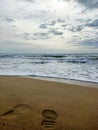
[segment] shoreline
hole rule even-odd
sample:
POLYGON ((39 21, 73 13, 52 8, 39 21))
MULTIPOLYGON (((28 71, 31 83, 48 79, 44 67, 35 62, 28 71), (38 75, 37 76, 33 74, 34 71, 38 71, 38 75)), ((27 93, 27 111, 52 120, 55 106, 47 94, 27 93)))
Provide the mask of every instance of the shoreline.
MULTIPOLYGON (((28 77, 28 78, 34 78, 35 79, 43 80, 43 81, 45 80, 45 81, 52 81, 52 82, 65 83, 66 84, 80 85, 80 86, 84 86, 84 87, 95 87, 98 88, 98 83, 95 82, 89 82, 89 81, 74 80, 74 79, 60 79, 60 78, 50 78, 50 77, 32 77, 32 76, 26 76, 26 77, 28 77), (93 86, 94 85, 94 86, 93 86)), ((25 76, 24 76, 25 77, 25 76)))
POLYGON ((79 80, 70 79, 58 78, 46 77, 42 76, 44 77, 40 76, 42 77, 38 76, 28 76, 14 75, 0 75, 0 77, 16 77, 27 78, 36 79, 44 81, 48 81, 52 82, 50 81, 54 82, 63 83, 73 85, 77 85, 85 87, 89 87, 98 88, 98 83, 96 82, 85 81, 79 80))

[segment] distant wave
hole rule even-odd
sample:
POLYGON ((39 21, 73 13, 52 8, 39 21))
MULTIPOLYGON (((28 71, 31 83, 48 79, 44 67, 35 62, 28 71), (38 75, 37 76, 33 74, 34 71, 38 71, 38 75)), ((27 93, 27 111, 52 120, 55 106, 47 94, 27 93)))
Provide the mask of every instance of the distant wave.
POLYGON ((73 63, 87 63, 87 61, 81 61, 77 60, 79 61, 74 60, 70 60, 66 62, 73 63))

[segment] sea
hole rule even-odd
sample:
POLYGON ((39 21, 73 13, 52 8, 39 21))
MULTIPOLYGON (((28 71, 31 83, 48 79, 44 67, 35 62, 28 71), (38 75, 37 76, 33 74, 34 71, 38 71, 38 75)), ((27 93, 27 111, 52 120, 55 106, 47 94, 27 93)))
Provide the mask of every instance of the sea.
POLYGON ((93 82, 98 83, 98 53, 88 53, 66 54, 35 54, 31 53, 13 54, 15 53, 10 54, 0 53, 0 75, 8 75, 13 76, 11 75, 18 76, 23 76, 40 77, 53 78, 62 79, 75 80, 80 81, 93 82))

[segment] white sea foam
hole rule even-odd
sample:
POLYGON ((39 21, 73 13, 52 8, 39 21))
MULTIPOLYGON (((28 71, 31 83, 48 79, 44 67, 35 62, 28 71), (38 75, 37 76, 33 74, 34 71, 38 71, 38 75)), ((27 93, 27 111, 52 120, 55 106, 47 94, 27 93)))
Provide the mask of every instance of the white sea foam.
POLYGON ((98 82, 98 54, 74 54, 56 55, 43 55, 25 54, 0 54, 0 75, 20 75, 25 76, 23 75, 29 76, 27 75, 34 76, 51 77, 63 78, 68 79, 72 79, 84 81, 98 82))

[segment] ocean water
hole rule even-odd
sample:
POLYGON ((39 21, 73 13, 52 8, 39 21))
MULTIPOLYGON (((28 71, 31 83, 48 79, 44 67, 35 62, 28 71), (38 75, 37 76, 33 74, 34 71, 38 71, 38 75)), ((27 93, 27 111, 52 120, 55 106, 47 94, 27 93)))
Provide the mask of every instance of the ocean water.
POLYGON ((1 52, 0 57, 0 75, 15 75, 26 76, 45 77, 57 78, 64 79, 70 79, 83 81, 96 82, 98 83, 98 53, 96 54, 2 54, 1 52))

